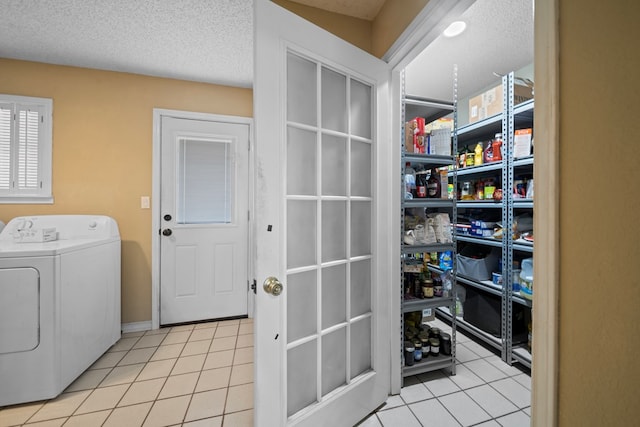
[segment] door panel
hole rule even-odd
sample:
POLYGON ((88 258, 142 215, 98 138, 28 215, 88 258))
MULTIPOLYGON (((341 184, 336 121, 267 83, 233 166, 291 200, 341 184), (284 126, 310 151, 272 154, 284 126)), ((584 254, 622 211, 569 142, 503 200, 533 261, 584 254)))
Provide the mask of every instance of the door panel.
POLYGON ((271 295, 259 288, 256 311, 256 366, 255 419, 257 425, 353 425, 382 403, 389 392, 389 317, 387 287, 388 266, 382 261, 386 255, 386 227, 381 227, 389 215, 377 199, 386 189, 385 171, 376 163, 390 140, 387 126, 389 69, 386 64, 267 1, 258 0, 256 4, 256 80, 254 89, 257 144, 257 168, 260 172, 256 204, 261 207, 257 222, 257 279, 260 284, 269 276, 277 276, 285 287, 281 295, 271 295))
POLYGON ((178 118, 163 116, 161 120, 161 166, 162 172, 161 195, 161 218, 162 234, 160 242, 161 262, 160 289, 160 324, 167 324, 243 315, 247 315, 248 245, 248 158, 249 126, 245 124, 178 118))

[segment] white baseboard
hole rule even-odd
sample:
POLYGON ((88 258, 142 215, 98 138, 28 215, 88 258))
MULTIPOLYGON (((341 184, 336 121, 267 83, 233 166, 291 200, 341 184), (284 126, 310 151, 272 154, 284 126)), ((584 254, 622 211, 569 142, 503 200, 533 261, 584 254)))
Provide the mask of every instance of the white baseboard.
POLYGON ((152 321, 144 321, 143 322, 139 322, 123 323, 121 326, 122 333, 127 333, 145 331, 152 329, 152 321))

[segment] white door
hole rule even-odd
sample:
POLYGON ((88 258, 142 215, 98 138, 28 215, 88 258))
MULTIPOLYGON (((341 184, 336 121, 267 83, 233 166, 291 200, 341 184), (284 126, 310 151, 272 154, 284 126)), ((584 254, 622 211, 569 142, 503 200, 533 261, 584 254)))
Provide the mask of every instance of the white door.
POLYGON ((161 142, 160 263, 160 321, 162 325, 247 314, 248 246, 248 168, 249 124, 178 118, 161 116, 161 142))
POLYGON ((391 157, 389 96, 390 70, 386 64, 268 1, 259 0, 255 3, 256 35, 256 68, 254 90, 257 164, 256 169, 256 275, 258 286, 256 305, 255 422, 258 426, 310 425, 327 426, 352 426, 385 401, 390 389, 390 351, 398 351, 399 342, 391 341, 389 331, 389 305, 392 289, 398 289, 389 276, 389 211, 393 204, 387 203, 391 185, 397 184, 384 165, 391 157), (267 292, 263 286, 268 277, 274 277, 282 287, 281 294, 267 292))

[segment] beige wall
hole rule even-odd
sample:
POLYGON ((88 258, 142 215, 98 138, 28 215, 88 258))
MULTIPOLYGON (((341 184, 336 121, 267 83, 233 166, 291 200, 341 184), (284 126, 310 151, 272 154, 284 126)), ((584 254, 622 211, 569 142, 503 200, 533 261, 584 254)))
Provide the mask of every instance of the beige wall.
POLYGON ((252 90, 119 73, 0 59, 0 93, 49 98, 53 98, 53 205, 0 205, 0 220, 6 222, 15 216, 49 214, 104 214, 114 217, 119 225, 122 243, 122 323, 151 320, 151 210, 140 210, 140 196, 152 194, 152 108, 184 110, 252 117, 252 90))
POLYGON ((640 115, 640 56, 637 46, 640 34, 637 18, 640 14, 640 3, 631 1, 603 2, 599 0, 559 0, 560 38, 560 239, 559 426, 615 426, 638 425, 640 417, 640 399, 637 394, 640 381, 640 268, 640 226, 638 220, 640 209, 640 149, 637 126, 640 115))
POLYGON ((386 0, 373 22, 372 37, 372 53, 378 57, 382 57, 414 19, 418 15, 430 0, 386 0))
POLYGON ((304 5, 286 0, 273 0, 273 2, 343 39, 367 52, 372 53, 372 22, 365 20, 347 16, 304 5))
POLYGON ((429 1, 430 0, 386 0, 375 19, 371 21, 355 18, 303 5, 286 0, 272 0, 276 3, 298 15, 368 52, 377 57, 381 58, 429 1))

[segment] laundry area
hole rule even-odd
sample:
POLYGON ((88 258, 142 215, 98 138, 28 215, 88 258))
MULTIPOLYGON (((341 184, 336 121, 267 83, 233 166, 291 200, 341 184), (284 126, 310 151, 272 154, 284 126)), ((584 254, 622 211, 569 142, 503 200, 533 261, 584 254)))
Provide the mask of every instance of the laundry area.
POLYGON ((638 38, 637 3, 557 0, 352 0, 294 0, 172 1, 6 0, 0 32, 0 426, 139 427, 255 426, 486 427, 632 425, 638 418, 633 357, 638 346, 636 272, 628 259, 637 253, 635 186, 614 185, 614 169, 626 184, 640 179, 630 125, 638 116, 636 69, 640 61, 632 42, 638 38), (594 352, 594 330, 605 333, 607 348, 594 352), (625 224, 623 234, 605 220, 604 210, 615 211, 615 224, 625 224))
POLYGON ((121 338, 120 268, 121 260, 120 234, 116 222, 111 218, 104 216, 74 215, 51 215, 13 218, 0 232, 0 375, 0 407, 28 402, 55 398, 121 338))

